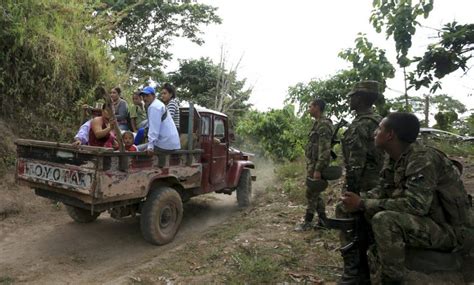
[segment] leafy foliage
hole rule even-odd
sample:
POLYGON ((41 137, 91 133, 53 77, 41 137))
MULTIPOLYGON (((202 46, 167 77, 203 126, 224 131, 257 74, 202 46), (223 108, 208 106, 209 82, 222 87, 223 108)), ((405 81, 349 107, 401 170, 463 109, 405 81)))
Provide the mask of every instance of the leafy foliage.
POLYGON ((360 80, 355 70, 344 70, 326 79, 318 79, 312 80, 308 83, 298 83, 294 86, 289 87, 288 94, 286 100, 287 103, 293 103, 298 105, 298 113, 301 114, 305 112, 313 99, 317 97, 326 101, 327 105, 327 115, 330 116, 334 115, 338 117, 349 112, 348 108, 346 95, 350 90, 352 86, 356 82, 360 80))
POLYGON ((451 127, 454 122, 458 120, 458 115, 455 111, 449 110, 451 111, 439 112, 435 115, 435 119, 437 123, 433 126, 435 128, 447 131, 451 130, 451 127))
POLYGON ((474 113, 471 113, 471 115, 463 120, 461 120, 459 121, 458 130, 461 135, 474 136, 474 113))
POLYGON ((244 114, 248 110, 251 105, 247 102, 253 89, 245 87, 246 80, 238 80, 236 70, 227 71, 223 66, 214 64, 209 58, 199 58, 201 59, 184 60, 180 61, 179 69, 175 72, 169 74, 169 79, 176 87, 180 98, 200 105, 209 108, 226 113, 230 118, 236 119, 244 114), (219 86, 222 85, 223 79, 226 85, 225 94, 221 94, 219 86), (217 105, 218 99, 223 96, 221 106, 217 105))
POLYGON ((303 149, 307 132, 311 125, 311 120, 307 117, 299 118, 295 116, 295 111, 293 105, 288 105, 279 110, 275 109, 267 112, 250 111, 246 115, 237 125, 236 131, 239 135, 252 140, 258 141, 264 152, 264 154, 277 161, 283 161, 287 160, 292 161, 303 155, 303 149))
POLYGON ((153 0, 123 0, 119 1, 104 0, 95 2, 92 8, 97 14, 94 29, 106 40, 111 44, 112 50, 117 57, 123 57, 126 64, 126 76, 145 83, 149 78, 160 79, 164 77, 161 70, 164 61, 170 59, 172 55, 169 48, 173 39, 177 37, 184 37, 199 45, 203 43, 200 29, 202 25, 217 24, 221 23, 220 17, 216 15, 217 8, 207 5, 187 2, 183 3, 173 3, 173 1, 153 0))
POLYGON ((465 105, 459 101, 448 96, 449 95, 441 94, 443 95, 430 96, 430 105, 435 105, 439 112, 435 115, 436 125, 433 126, 442 130, 453 130, 454 125, 458 122, 459 118, 459 114, 466 113, 467 109, 465 105))
POLYGON ((412 37, 416 31, 416 26, 420 24, 415 20, 422 15, 426 19, 433 8, 433 0, 373 0, 373 6, 374 8, 370 20, 377 32, 380 33, 385 27, 387 39, 392 35, 396 43, 397 61, 401 67, 405 67, 409 65, 410 61, 407 56, 408 51, 412 44, 412 37))
MULTIPOLYGON (((434 115, 437 122, 436 128, 440 128, 443 130, 451 130, 458 119, 457 113, 461 114, 467 112, 466 106, 461 102, 445 94, 441 94, 439 95, 425 95, 424 97, 408 96, 409 105, 410 107, 409 111, 416 113, 424 113, 425 119, 421 123, 425 126, 429 126, 429 117, 432 113, 430 112, 435 108, 438 112, 434 115)), ((403 95, 390 100, 387 105, 392 111, 405 111, 405 103, 406 97, 403 95)))
MULTIPOLYGON (((355 41, 355 48, 346 49, 340 52, 338 56, 352 63, 352 69, 341 71, 325 80, 318 79, 310 81, 309 84, 299 83, 289 88, 287 102, 297 104, 299 108, 298 111, 300 114, 305 111, 312 100, 317 97, 324 99, 327 103, 327 112, 328 116, 339 116, 349 113, 347 94, 355 83, 362 80, 375 80, 381 83, 384 91, 386 84, 386 78, 394 78, 395 69, 385 56, 385 51, 373 46, 373 44, 368 41, 363 34, 359 34, 355 41)), ((380 113, 384 114, 386 111, 384 107, 384 98, 381 98, 377 103, 380 113)))
POLYGON ((459 25, 456 21, 445 25, 438 35, 440 39, 439 42, 429 46, 423 57, 416 57, 414 60, 418 62, 416 70, 410 74, 410 82, 417 90, 422 87, 430 88, 430 93, 434 93, 442 86, 439 80, 432 82, 436 79, 441 79, 445 76, 459 69, 466 71, 468 70, 467 63, 474 54, 474 24, 459 25))
POLYGON ((367 40, 364 34, 359 34, 355 41, 355 48, 345 49, 339 53, 339 57, 351 63, 357 75, 360 80, 374 80, 380 82, 383 86, 384 91, 386 84, 386 79, 395 77, 395 69, 391 63, 390 63, 385 54, 385 50, 373 46, 373 44, 367 40))
POLYGON ((13 123, 20 135, 38 139, 70 140, 79 123, 77 118, 78 106, 84 98, 93 97, 93 89, 102 82, 108 84, 121 81, 114 71, 114 66, 110 63, 104 43, 86 29, 90 24, 91 18, 85 6, 75 1, 54 0, 22 1, 5 0, 0 7, 0 24, 2 28, 0 32, 0 68, 0 105, 2 118, 13 123))

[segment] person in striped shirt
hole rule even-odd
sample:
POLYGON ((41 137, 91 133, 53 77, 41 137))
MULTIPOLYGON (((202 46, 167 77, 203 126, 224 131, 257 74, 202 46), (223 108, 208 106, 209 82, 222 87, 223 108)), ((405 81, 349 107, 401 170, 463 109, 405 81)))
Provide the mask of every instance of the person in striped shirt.
POLYGON ((179 104, 176 98, 176 90, 174 86, 169 83, 165 83, 162 88, 161 93, 161 100, 165 105, 177 128, 179 134, 180 123, 179 104))

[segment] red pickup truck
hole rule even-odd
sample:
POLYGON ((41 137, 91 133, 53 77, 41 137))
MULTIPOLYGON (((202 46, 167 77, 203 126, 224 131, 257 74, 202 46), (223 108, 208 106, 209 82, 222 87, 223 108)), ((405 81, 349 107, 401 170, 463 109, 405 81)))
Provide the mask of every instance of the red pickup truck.
POLYGON ((229 194, 236 192, 238 205, 244 207, 249 205, 252 191, 250 186, 255 179, 251 172, 255 164, 249 160, 251 155, 230 147, 233 135, 229 130, 229 122, 226 114, 206 109, 196 109, 192 106, 180 109, 181 136, 185 138, 182 149, 170 152, 156 152, 152 157, 140 152, 119 152, 104 148, 84 146, 74 147, 70 144, 20 139, 16 141, 17 155, 16 177, 18 183, 31 187, 37 195, 65 203, 68 214, 77 222, 84 223, 94 222, 101 213, 108 211, 113 218, 119 218, 140 213, 140 225, 143 236, 149 243, 161 245, 172 241, 180 225, 183 215, 183 203, 194 196, 213 192, 229 194))

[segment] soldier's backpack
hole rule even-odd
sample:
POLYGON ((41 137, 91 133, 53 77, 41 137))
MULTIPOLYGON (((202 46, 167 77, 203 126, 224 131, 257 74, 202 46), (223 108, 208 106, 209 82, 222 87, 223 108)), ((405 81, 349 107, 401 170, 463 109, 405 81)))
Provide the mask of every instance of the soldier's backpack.
MULTIPOLYGON (((462 240, 466 240, 472 233, 474 229, 474 214, 472 206, 472 197, 467 193, 461 180, 459 179, 459 185, 452 185, 452 181, 444 183, 441 180, 441 184, 436 188, 437 197, 443 210, 445 218, 450 225, 452 225, 457 234, 462 240)), ((435 150, 444 159, 446 167, 452 167, 461 175, 463 170, 462 165, 459 161, 448 157, 444 152, 435 148, 431 147, 430 148, 435 150)), ((451 170, 446 169, 446 173, 451 170)))

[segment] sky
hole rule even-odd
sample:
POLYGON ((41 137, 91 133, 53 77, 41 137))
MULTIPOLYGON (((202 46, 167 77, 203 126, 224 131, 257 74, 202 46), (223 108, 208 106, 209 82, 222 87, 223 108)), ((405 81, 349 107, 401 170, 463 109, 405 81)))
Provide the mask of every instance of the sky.
MULTIPOLYGON (((258 1, 242 0, 199 0, 198 2, 218 7, 217 14, 224 20, 221 25, 203 26, 202 31, 205 42, 201 47, 185 39, 176 39, 170 49, 174 55, 174 59, 167 63, 166 71, 175 71, 178 67, 178 59, 187 59, 208 57, 218 64, 222 45, 227 54, 229 66, 236 63, 242 57, 238 72, 239 79, 246 78, 247 83, 254 88, 250 100, 256 110, 265 111, 270 109, 283 107, 288 88, 300 82, 306 83, 315 78, 324 79, 343 69, 350 68, 349 63, 336 56, 341 50, 354 47, 354 41, 359 33, 365 33, 368 39, 375 46, 386 50, 388 59, 397 67, 394 39, 387 39, 384 33, 377 34, 369 21, 372 8, 372 0, 308 0, 278 1, 262 0, 258 1)), ((472 23, 472 11, 474 11, 474 0, 435 0, 434 8, 428 19, 419 18, 419 22, 424 27, 418 27, 408 56, 422 56, 429 43, 434 43, 437 32, 434 28, 441 28, 444 24, 455 20, 461 24, 472 23)), ((474 98, 468 95, 474 93, 474 71, 465 75, 461 72, 457 72, 443 79, 443 89, 437 93, 447 94, 463 102, 469 109, 474 108, 474 98)), ((390 99, 403 94, 404 84, 402 71, 398 67, 396 77, 387 82, 388 88, 384 95, 390 99)), ((429 92, 425 90, 409 91, 409 95, 421 95, 429 92)))

